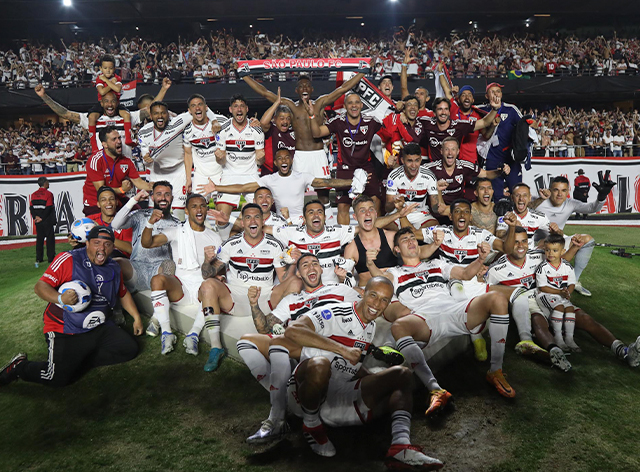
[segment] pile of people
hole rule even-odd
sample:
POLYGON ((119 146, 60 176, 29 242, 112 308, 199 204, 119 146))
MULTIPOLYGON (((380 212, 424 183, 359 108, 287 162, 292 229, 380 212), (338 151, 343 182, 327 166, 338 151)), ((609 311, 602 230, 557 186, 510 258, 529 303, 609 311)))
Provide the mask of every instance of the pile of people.
POLYGON ((637 38, 597 37, 519 35, 507 36, 490 35, 473 32, 442 38, 429 31, 395 28, 375 35, 334 34, 323 31, 307 31, 300 37, 261 34, 241 35, 232 31, 220 30, 190 41, 179 38, 163 42, 133 38, 102 38, 98 40, 44 45, 25 42, 0 52, 0 83, 18 89, 33 88, 41 82, 47 87, 66 87, 91 86, 100 75, 99 58, 106 53, 114 55, 119 74, 125 81, 134 80, 159 84, 164 77, 180 78, 197 83, 237 80, 237 60, 273 58, 374 57, 375 74, 381 75, 399 72, 405 47, 413 47, 416 55, 412 61, 417 67, 411 71, 423 78, 431 71, 436 63, 445 62, 457 78, 487 77, 505 77, 512 69, 526 74, 599 75, 638 74, 640 43, 637 38))
MULTIPOLYGON (((64 387, 87 361, 94 367, 128 361, 137 355, 137 343, 113 321, 123 309, 133 317, 134 336, 146 330, 130 293, 149 289, 153 314, 145 333, 159 337, 162 356, 174 351, 178 336, 172 324, 171 306, 196 305, 194 322, 182 341, 187 353, 197 356, 203 330, 211 347, 203 370, 215 371, 226 353, 220 337, 225 318, 251 315, 252 325, 235 347, 254 377, 270 393, 271 413, 247 443, 262 444, 282 439, 289 431, 287 412, 303 418, 302 432, 315 453, 329 458, 337 452, 325 428, 364 424, 385 411, 391 418, 392 443, 384 461, 391 467, 435 470, 444 466, 410 441, 414 374, 429 394, 425 415, 441 413, 453 396, 435 378, 420 347, 458 336, 471 336, 477 360, 489 363, 485 379, 503 397, 514 398, 516 391, 503 373, 508 328, 513 318, 519 337, 517 353, 542 359, 565 372, 572 368, 565 353, 581 351, 574 338, 575 328, 586 331, 625 365, 640 366, 640 337, 626 344, 573 303, 592 294, 579 282, 596 244, 591 235, 565 235, 564 227, 571 214, 599 212, 615 184, 604 173, 594 185, 598 197, 585 203, 568 198, 569 182, 560 175, 533 202, 530 188, 522 182, 522 168, 504 149, 523 118, 515 105, 503 102, 500 83, 486 86, 487 105, 473 107, 473 89, 448 87, 428 111, 424 89, 408 95, 382 121, 363 114, 361 96, 350 91, 364 76, 360 73, 330 93, 313 99, 313 81, 303 74, 298 79, 294 101, 246 76, 245 83, 273 104, 259 120, 250 120, 248 104, 241 94, 230 97, 229 117, 212 114, 201 94, 189 97, 187 113, 173 114, 158 97, 142 100, 130 123, 147 121, 138 132, 142 157, 150 173, 147 182, 124 153, 128 131, 113 90, 102 95, 102 112, 95 127, 100 148, 88 161, 83 210, 91 221, 83 238, 86 245, 57 255, 36 285, 36 294, 48 303, 44 316, 50 359, 36 363, 21 352, 0 370, 0 386, 19 380, 64 387), (344 95, 345 113, 326 119, 323 109, 344 95), (338 157, 336 177, 331 177, 327 147, 335 136, 338 157), (76 278, 93 294, 85 305, 77 289, 60 289, 76 278), (382 363, 375 374, 362 367, 368 356, 382 363), (371 149, 376 139, 387 152, 382 160, 371 149), (337 215, 328 197, 333 187, 336 191, 337 215), (491 143, 479 160, 478 148, 484 140, 491 143), (377 331, 384 334, 382 346, 372 345, 377 331), (488 326, 490 351, 482 331, 488 326), (304 199, 312 188, 318 199, 304 199), (497 202, 507 189, 511 197, 497 202)), ((88 127, 87 117, 59 106, 38 86, 37 93, 59 115, 88 127)), ((379 87, 390 94, 392 79, 385 76, 379 87)))

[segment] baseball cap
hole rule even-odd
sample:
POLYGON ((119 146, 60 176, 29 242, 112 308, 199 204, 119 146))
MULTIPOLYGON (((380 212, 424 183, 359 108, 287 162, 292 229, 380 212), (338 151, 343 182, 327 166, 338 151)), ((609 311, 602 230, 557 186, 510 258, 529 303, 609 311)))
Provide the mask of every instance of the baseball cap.
POLYGON ((94 226, 89 232, 87 236, 87 240, 90 240, 96 238, 102 239, 106 239, 114 242, 115 238, 113 231, 111 228, 103 226, 94 226))
POLYGON ((475 91, 474 88, 469 85, 465 85, 459 89, 458 95, 460 95, 465 91, 467 90, 471 92, 472 95, 475 95, 475 91))
POLYGON ((585 173, 583 169, 579 169, 577 172, 578 175, 584 175, 585 173))
POLYGON ((498 83, 494 82, 492 82, 486 86, 486 91, 487 93, 489 89, 493 87, 496 87, 503 88, 504 86, 498 83))

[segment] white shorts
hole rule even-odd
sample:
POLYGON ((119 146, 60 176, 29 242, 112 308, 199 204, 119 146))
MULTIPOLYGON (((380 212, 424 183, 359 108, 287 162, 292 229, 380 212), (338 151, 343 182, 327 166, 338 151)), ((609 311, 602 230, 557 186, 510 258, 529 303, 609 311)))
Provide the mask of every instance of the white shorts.
POLYGON ((182 305, 186 305, 199 304, 200 302, 198 295, 200 287, 203 282, 201 275, 199 274, 192 276, 182 274, 176 277, 180 282, 184 296, 180 300, 171 303, 182 305))
POLYGON ((407 216, 407 220, 417 229, 421 229, 423 224, 429 220, 434 221, 437 225, 437 220, 431 214, 429 210, 419 210, 411 212, 407 216))
MULTIPOLYGON (((320 406, 319 412, 322 422, 328 426, 333 427, 361 425, 370 421, 372 417, 372 412, 365 404, 362 398, 361 383, 361 379, 351 381, 341 381, 343 380, 330 381, 327 393, 323 402, 320 406)), ((296 379, 296 374, 298 367, 296 367, 288 383, 287 389, 288 393, 288 406, 290 411, 298 417, 302 417, 302 409, 299 401, 297 392, 298 386, 296 379)))
MULTIPOLYGON (((228 312, 228 314, 236 316, 251 316, 251 309, 247 295, 250 284, 245 285, 224 283, 231 295, 233 302, 233 306, 228 312)), ((258 301, 258 305, 264 313, 270 313, 273 309, 270 303, 270 299, 272 291, 272 287, 263 287, 261 289, 261 293, 258 301)))
POLYGON ((467 328, 467 311, 472 300, 458 301, 452 299, 446 303, 438 303, 439 307, 429 314, 425 314, 421 311, 414 313, 424 320, 430 329, 431 333, 429 342, 432 343, 444 339, 458 336, 481 333, 484 328, 484 323, 471 330, 467 328))
POLYGON ((328 158, 326 153, 324 150, 304 151, 296 150, 293 161, 293 171, 310 174, 317 178, 331 178, 328 158))
POLYGON ((570 301, 564 298, 557 294, 553 294, 541 292, 538 292, 535 297, 538 307, 547 320, 556 307, 561 305, 566 308, 575 306, 570 301))
MULTIPOLYGON (((220 184, 222 175, 221 173, 210 176, 206 176, 197 172, 193 172, 192 181, 192 193, 196 193, 201 194, 202 192, 197 190, 199 186, 207 184, 209 179, 216 185, 220 184)), ((215 192, 211 195, 217 195, 217 192, 215 192)))
POLYGON ((466 281, 461 281, 464 288, 464 293, 467 299, 472 299, 478 296, 483 295, 487 293, 489 289, 488 283, 480 282, 476 278, 466 281))
POLYGON ((178 169, 171 173, 163 174, 157 174, 153 172, 150 173, 149 177, 152 182, 161 181, 168 181, 172 186, 172 192, 173 198, 172 205, 172 209, 185 209, 187 193, 186 184, 186 174, 184 166, 180 166, 178 169))

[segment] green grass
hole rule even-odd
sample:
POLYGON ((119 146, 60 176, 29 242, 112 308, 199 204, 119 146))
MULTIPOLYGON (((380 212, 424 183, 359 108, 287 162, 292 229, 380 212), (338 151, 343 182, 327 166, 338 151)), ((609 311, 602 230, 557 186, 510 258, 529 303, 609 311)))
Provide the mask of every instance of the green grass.
MULTIPOLYGON (((269 471, 384 470, 381 460, 389 443, 389 425, 384 419, 367 428, 343 428, 329 431, 339 451, 335 458, 326 461, 313 455, 300 435, 300 423, 294 421, 292 438, 271 449, 255 451, 245 446, 244 439, 255 431, 268 412, 268 395, 241 365, 226 359, 217 373, 203 373, 204 353, 195 359, 179 348, 167 358, 159 355, 159 339, 139 338, 141 353, 137 359, 125 365, 94 369, 74 384, 58 391, 20 381, 0 390, 0 471, 87 471, 228 470, 269 471)), ((476 363, 468 352, 437 375, 443 387, 452 391, 456 399, 456 410, 436 421, 427 422, 420 416, 425 394, 417 391, 412 433, 415 442, 446 462, 446 470, 520 470, 609 471, 640 470, 640 371, 630 369, 581 332, 575 337, 584 352, 570 356, 575 370, 568 375, 518 357, 513 352, 517 334, 511 331, 504 368, 518 393, 514 402, 501 398, 484 383, 483 375, 488 365, 476 363)), ((0 364, 20 350, 28 352, 31 359, 45 359, 46 346, 42 332, 42 311, 45 304, 33 294, 33 286, 45 269, 33 269, 33 247, 0 253, 0 364)), ((624 259, 610 255, 608 248, 596 248, 591 262, 581 281, 594 293, 592 299, 576 295, 574 302, 607 326, 626 343, 640 334, 640 298, 636 292, 640 278, 640 258, 624 259)), ((591 227, 570 227, 569 232, 589 232, 599 241, 640 245, 640 230, 591 227)))

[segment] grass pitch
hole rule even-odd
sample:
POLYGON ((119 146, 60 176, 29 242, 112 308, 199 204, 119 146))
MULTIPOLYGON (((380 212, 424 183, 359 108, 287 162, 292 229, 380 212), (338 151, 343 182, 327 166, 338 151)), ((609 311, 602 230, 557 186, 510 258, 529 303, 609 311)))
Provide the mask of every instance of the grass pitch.
MULTIPOLYGON (((313 455, 300 435, 300 422, 293 421, 291 438, 270 449, 252 450, 243 440, 256 430, 269 411, 268 394, 255 382, 245 367, 226 359, 217 373, 204 374, 205 352, 196 358, 186 355, 181 347, 167 357, 160 356, 160 339, 141 337, 141 355, 129 364, 95 369, 68 388, 54 390, 20 381, 0 390, 0 471, 84 471, 231 470, 268 471, 385 470, 382 461, 390 440, 389 423, 382 419, 369 427, 333 429, 328 432, 339 452, 329 461, 313 455)), ((518 333, 510 332, 504 369, 518 394, 513 402, 500 397, 483 382, 487 364, 476 363, 470 351, 437 374, 442 386, 453 392, 456 409, 432 422, 421 417, 426 394, 416 391, 412 435, 414 442, 445 462, 445 471, 506 470, 618 471, 640 469, 640 370, 631 370, 582 332, 575 336, 584 353, 571 355, 574 370, 567 375, 518 357, 513 352, 518 333)), ((19 351, 26 351, 32 359, 46 359, 46 346, 42 332, 42 314, 45 304, 33 294, 33 286, 45 269, 33 269, 34 248, 0 251, 0 364, 19 351)), ((627 344, 640 335, 640 258, 624 259, 611 255, 609 248, 597 248, 581 281, 594 293, 590 299, 576 294, 572 301, 599 320, 627 344)), ((566 231, 591 233, 599 242, 640 245, 640 229, 572 226, 566 231)))

